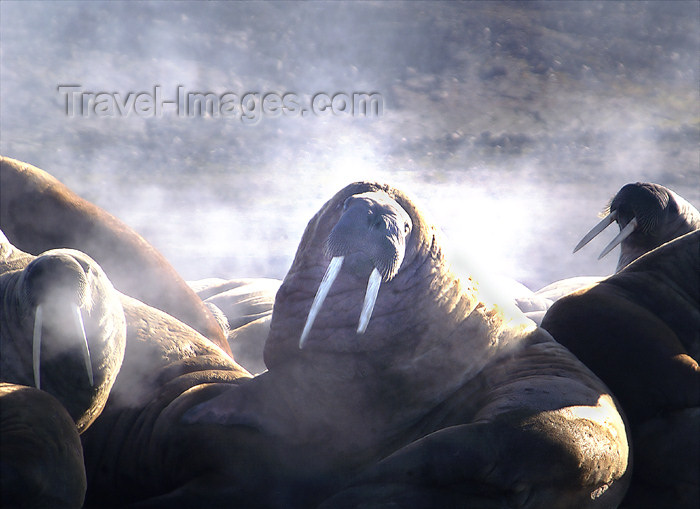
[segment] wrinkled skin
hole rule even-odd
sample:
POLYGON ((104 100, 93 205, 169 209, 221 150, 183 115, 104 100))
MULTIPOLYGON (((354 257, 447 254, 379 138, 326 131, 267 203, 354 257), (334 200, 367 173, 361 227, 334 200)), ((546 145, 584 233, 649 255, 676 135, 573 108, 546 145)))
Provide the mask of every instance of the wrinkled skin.
POLYGON ((84 253, 68 249, 56 249, 35 257, 16 249, 3 236, 0 240, 0 294, 3 318, 0 327, 0 375, 3 382, 31 386, 39 382, 41 389, 48 392, 61 402, 76 423, 78 432, 84 431, 98 416, 105 404, 120 367, 125 346, 126 328, 124 315, 118 295, 100 267, 84 253), (33 356, 33 343, 37 333, 38 308, 41 304, 43 311, 38 357, 33 356), (80 313, 84 329, 84 338, 75 325, 75 312, 80 313), (85 356, 86 342, 89 358, 85 356))
POLYGON ((211 278, 188 283, 222 322, 222 328, 227 331, 227 339, 235 361, 252 373, 260 373, 266 369, 263 359, 263 347, 269 332, 273 306, 276 293, 282 282, 276 279, 260 278, 250 278, 230 280, 211 278))
POLYGON ((11 242, 20 249, 35 254, 57 247, 78 249, 93 258, 103 269, 118 290, 166 312, 195 328, 230 354, 224 334, 209 310, 186 284, 166 259, 137 233, 109 213, 78 196, 49 174, 26 163, 0 156, 0 226, 11 242))
POLYGON ((606 217, 576 247, 575 252, 597 235, 600 231, 613 222, 618 222, 620 233, 601 254, 601 257, 620 242, 621 249, 616 272, 621 270, 630 263, 644 254, 666 243, 687 233, 700 229, 700 212, 684 199, 669 189, 659 184, 638 182, 624 185, 612 199, 606 210, 606 217))
POLYGON ((635 457, 632 485, 625 507, 663 507, 696 508, 700 503, 700 392, 700 281, 697 276, 700 265, 700 231, 687 234, 644 255, 617 274, 588 289, 581 290, 563 298, 554 304, 544 318, 542 326, 597 374, 613 390, 629 420, 635 457))
MULTIPOLYGON (((1 464, 3 479, 8 481, 7 494, 3 483, 3 508, 6 500, 18 503, 7 507, 82 508, 88 478, 87 507, 118 507, 130 502, 169 492, 176 487, 209 482, 210 476, 217 480, 221 474, 216 468, 222 454, 239 461, 234 444, 229 448, 221 448, 217 432, 194 426, 178 427, 176 417, 169 424, 169 412, 185 410, 211 391, 208 382, 235 383, 251 376, 216 345, 173 317, 113 290, 104 274, 85 254, 72 250, 55 250, 39 258, 22 252, 1 237, 0 250, 6 271, 0 278, 3 300, 3 377, 31 379, 31 322, 27 338, 25 322, 32 316, 17 298, 30 278, 25 275, 37 261, 50 260, 49 271, 39 277, 40 282, 50 281, 49 285, 33 285, 32 295, 58 282, 72 292, 81 286, 72 284, 77 271, 62 272, 65 262, 71 270, 75 261, 89 280, 92 308, 83 312, 93 365, 94 386, 88 386, 80 354, 70 351, 54 362, 48 359, 42 361, 42 391, 21 385, 4 384, 12 398, 0 391, 2 444, 1 464), (64 407, 79 409, 87 394, 93 397, 93 405, 77 418, 85 445, 82 450, 77 427, 64 407), (119 332, 116 346, 105 339, 105 331, 119 332), (23 349, 14 343, 29 343, 29 365, 24 360, 23 349), (115 302, 121 315, 106 313, 115 302), (61 403, 48 394, 54 391, 61 403), (57 268, 61 277, 52 277, 57 268), (70 381, 80 382, 71 388, 70 381), (108 355, 116 349, 118 355, 108 355)), ((41 345, 48 345, 54 336, 47 319, 41 345)), ((199 492, 195 489, 195 498, 185 497, 181 507, 198 506, 199 492)), ((71 300, 64 291, 60 295, 66 302, 71 300)))
MULTIPOLYGON (((236 363, 218 347, 189 327, 169 315, 127 296, 121 296, 127 323, 127 345, 121 369, 104 410, 98 419, 82 436, 88 482, 85 508, 120 507, 135 503, 137 507, 230 507, 228 491, 237 478, 237 470, 247 471, 248 458, 239 451, 239 440, 246 440, 245 434, 218 426, 183 425, 181 415, 193 406, 218 394, 221 390, 250 379, 250 374, 236 363)), ((255 454, 255 447, 252 443, 247 454, 255 454)))
POLYGON ((265 354, 268 371, 237 387, 221 389, 219 396, 190 408, 181 419, 186 424, 224 430, 249 462, 228 479, 229 506, 262 507, 406 507, 503 507, 616 507, 625 492, 628 455, 625 425, 606 387, 576 358, 527 320, 509 322, 497 309, 486 309, 470 281, 462 283, 451 274, 441 251, 438 233, 406 196, 388 186, 363 183, 348 186, 331 199, 309 223, 292 266, 276 298, 265 354), (325 271, 334 256, 344 260, 310 329, 306 321, 325 271), (357 333, 369 276, 376 267, 383 279, 366 331, 357 333), (299 341, 305 328, 310 330, 304 341, 299 341), (345 239, 337 244, 332 236, 345 239), (381 214, 382 221, 369 218, 381 214))
POLYGON ((47 392, 24 386, 0 382, 0 490, 2 507, 17 509, 81 509, 86 488, 86 479, 80 440, 75 424, 63 406, 47 392))

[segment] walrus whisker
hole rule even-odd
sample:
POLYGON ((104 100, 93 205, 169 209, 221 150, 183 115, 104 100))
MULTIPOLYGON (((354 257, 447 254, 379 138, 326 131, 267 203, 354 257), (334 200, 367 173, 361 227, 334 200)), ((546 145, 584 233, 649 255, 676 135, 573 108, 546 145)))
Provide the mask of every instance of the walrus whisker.
POLYGON ((40 370, 41 333, 43 321, 43 308, 40 303, 35 310, 35 317, 33 335, 33 345, 32 349, 33 355, 33 370, 35 386, 37 389, 41 389, 40 370))
POLYGON ((299 347, 301 350, 305 344, 314 321, 330 289, 342 266, 344 256, 337 256, 332 258, 317 291, 300 338, 299 347))
POLYGON ((91 386, 94 386, 94 380, 90 354, 88 341, 86 335, 82 315, 79 307, 76 304, 73 308, 73 315, 79 336, 82 340, 82 345, 84 346, 83 353, 83 357, 89 380, 91 386))
POLYGON ((616 220, 617 216, 617 209, 606 216, 583 237, 576 246, 573 251, 574 254, 594 238, 616 220))
POLYGON ((598 259, 600 259, 610 252, 614 248, 621 243, 634 232, 636 227, 638 223, 636 217, 633 217, 632 219, 619 233, 604 249, 599 256, 598 259))
POLYGON ((369 277, 366 293, 358 325, 357 332, 359 334, 363 334, 368 326, 376 301, 378 293, 382 280, 382 276, 377 268, 375 267, 369 277))

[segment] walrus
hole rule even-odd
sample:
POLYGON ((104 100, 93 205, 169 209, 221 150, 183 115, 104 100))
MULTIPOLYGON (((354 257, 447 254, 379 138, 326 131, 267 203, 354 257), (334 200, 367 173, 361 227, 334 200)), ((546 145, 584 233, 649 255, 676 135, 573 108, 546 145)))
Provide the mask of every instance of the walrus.
POLYGON ((191 407, 216 395, 224 388, 249 380, 252 376, 220 348, 191 328, 170 315, 123 294, 121 300, 127 322, 127 341, 123 363, 104 409, 98 419, 81 435, 88 485, 84 508, 135 507, 191 508, 196 507, 231 507, 226 492, 236 479, 231 473, 239 469, 246 470, 249 459, 239 451, 239 440, 245 440, 245 434, 222 427, 183 425, 178 416, 191 407))
MULTIPOLYGON (((621 251, 616 269, 617 273, 638 257, 686 233, 700 229, 700 213, 686 200, 671 190, 658 184, 637 182, 624 185, 612 199, 604 211, 604 218, 584 236, 574 249, 574 254, 614 222, 618 222, 621 231, 601 252, 599 259, 605 256, 617 246, 621 244, 621 251)), ((607 276, 579 276, 553 282, 538 290, 532 295, 523 295, 516 299, 517 306, 531 319, 540 324, 547 310, 560 298, 576 290, 580 290, 603 280, 607 276)))
POLYGON ((642 255, 684 234, 700 229, 700 212, 683 198, 671 190, 659 184, 638 182, 624 185, 611 200, 605 210, 603 219, 584 236, 574 249, 574 254, 615 221, 619 224, 620 232, 601 252, 599 260, 618 245, 622 246, 616 269, 616 273, 642 255))
POLYGON ((61 403, 48 393, 34 388, 0 381, 0 503, 4 508, 23 509, 81 509, 86 491, 86 477, 80 440, 77 429, 72 418, 61 403))
POLYGON ((102 268, 118 290, 166 312, 193 327, 230 354, 230 350, 223 332, 209 310, 194 293, 165 258, 141 236, 109 213, 78 196, 51 175, 31 165, 12 159, 0 156, 0 226, 15 247, 35 255, 53 248, 74 248, 92 257, 102 268))
MULTIPOLYGON (((247 461, 236 468, 229 457, 226 488, 216 488, 226 496, 217 500, 211 484, 204 500, 208 506, 283 507, 502 507, 616 507, 626 491, 629 460, 625 424, 607 387, 580 361, 529 320, 508 319, 497 307, 484 306, 473 281, 456 279, 448 267, 437 230, 406 195, 388 185, 356 182, 335 194, 308 223, 292 265, 277 293, 264 355, 268 371, 234 387, 209 388, 216 397, 171 412, 181 425, 219 430, 236 445, 236 454, 247 461)), ((159 499, 161 505, 177 503, 173 496, 159 499)), ((154 500, 145 507, 161 507, 154 500)))
POLYGON ((575 292, 555 302, 543 319, 542 326, 597 374, 613 391, 629 421, 632 442, 635 453, 634 469, 629 496, 623 505, 636 508, 659 507, 697 508, 700 504, 700 371, 698 364, 700 354, 700 231, 694 231, 669 242, 638 258, 616 274, 587 289, 575 292))
POLYGON ((126 328, 124 314, 118 294, 100 267, 84 253, 70 249, 57 249, 48 251, 36 257, 14 247, 0 233, 0 294, 3 320, 0 324, 0 381, 27 386, 34 386, 51 394, 64 406, 75 422, 78 432, 84 431, 96 418, 103 408, 121 365, 125 346, 126 328))
POLYGON ((276 293, 282 282, 276 279, 266 278, 247 278, 228 280, 217 278, 210 278, 197 281, 187 281, 189 285, 222 322, 222 327, 225 331, 229 346, 236 362, 252 373, 260 373, 266 369, 263 359, 264 344, 269 332, 272 310, 276 293))

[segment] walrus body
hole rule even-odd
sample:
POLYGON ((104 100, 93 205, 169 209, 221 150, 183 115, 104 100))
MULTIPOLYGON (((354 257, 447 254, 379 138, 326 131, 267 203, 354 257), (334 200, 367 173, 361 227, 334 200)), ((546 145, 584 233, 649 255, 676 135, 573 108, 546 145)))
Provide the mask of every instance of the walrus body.
POLYGON ((545 316, 542 326, 597 374, 613 390, 629 420, 635 454, 634 473, 628 501, 629 507, 698 507, 700 500, 700 372, 698 365, 700 349, 700 232, 695 231, 669 242, 639 258, 620 272, 590 288, 576 292, 556 302, 545 316))
POLYGON ((166 312, 195 328, 230 354, 224 334, 207 308, 160 253, 129 227, 107 212, 78 196, 48 173, 25 163, 0 156, 0 227, 15 246, 34 255, 53 248, 73 248, 88 254, 102 267, 118 290, 166 312))
POLYGON ((187 282, 202 300, 220 317, 227 334, 228 343, 235 360, 252 373, 259 373, 265 370, 263 355, 264 344, 269 332, 273 306, 276 293, 281 284, 281 280, 265 278, 249 278, 230 280, 210 278, 204 280, 187 282))
POLYGON ((123 364, 104 410, 99 419, 82 436, 88 482, 85 508, 122 507, 133 503, 137 507, 214 507, 208 502, 209 492, 213 490, 221 507, 227 507, 225 489, 235 478, 228 478, 228 463, 244 470, 248 459, 239 453, 235 434, 224 428, 208 426, 182 426, 179 417, 184 411, 225 387, 238 384, 250 378, 250 374, 236 363, 218 347, 189 327, 165 313, 127 296, 121 296, 127 323, 127 343, 123 364))
POLYGON ((30 387, 0 382, 0 503, 4 508, 23 509, 80 509, 83 504, 86 488, 86 478, 80 439, 73 419, 56 399, 46 392, 30 387))

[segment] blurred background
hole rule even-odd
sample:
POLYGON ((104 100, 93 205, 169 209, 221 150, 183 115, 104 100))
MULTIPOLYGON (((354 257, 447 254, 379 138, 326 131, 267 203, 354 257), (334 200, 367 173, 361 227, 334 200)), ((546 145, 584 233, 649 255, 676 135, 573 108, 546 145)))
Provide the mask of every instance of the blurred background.
POLYGON ((554 280, 577 275, 604 275, 614 272, 618 249, 599 262, 595 258, 616 232, 608 231, 574 256, 571 248, 599 220, 597 215, 624 183, 651 180, 670 187, 696 206, 700 203, 700 3, 696 1, 518 2, 22 2, 0 1, 0 152, 47 170, 78 193, 124 220, 164 253, 185 278, 284 277, 308 220, 337 190, 356 180, 383 180, 411 194, 447 235, 452 259, 460 272, 479 262, 536 290, 554 280), (57 86, 79 85, 81 91, 121 94, 161 91, 163 100, 173 100, 179 85, 185 92, 294 94, 306 105, 316 93, 379 93, 383 106, 381 116, 343 115, 263 115, 255 124, 216 114, 180 115, 170 106, 157 115, 66 115, 66 97, 57 86))

